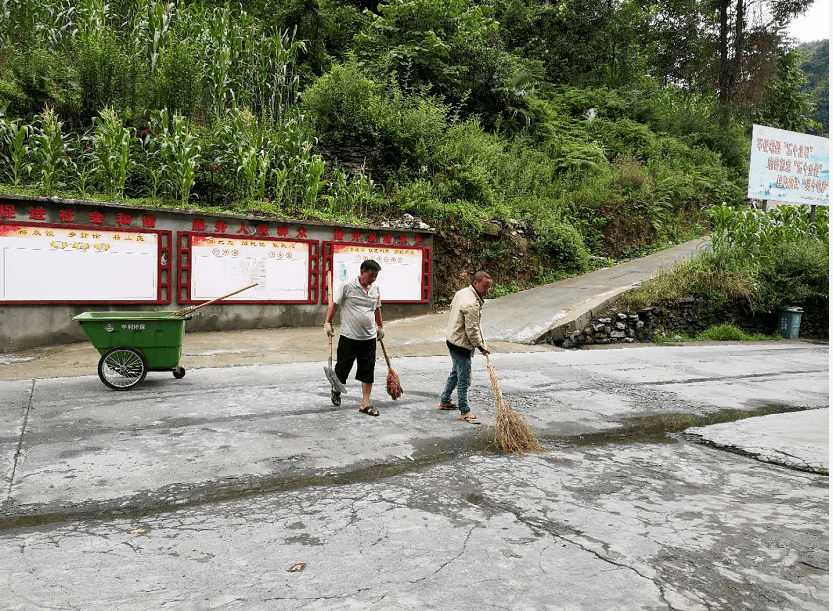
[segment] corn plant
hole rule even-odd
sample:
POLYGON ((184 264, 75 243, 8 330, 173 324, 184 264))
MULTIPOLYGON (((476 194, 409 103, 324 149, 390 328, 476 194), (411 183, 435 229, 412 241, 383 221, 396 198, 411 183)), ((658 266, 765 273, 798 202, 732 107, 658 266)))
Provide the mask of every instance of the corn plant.
POLYGON ((356 213, 362 205, 371 199, 375 183, 365 172, 363 166, 358 174, 351 177, 347 172, 343 172, 336 166, 332 173, 332 179, 326 185, 326 193, 323 198, 328 204, 330 214, 343 213, 356 213))
POLYGON ((94 184, 92 153, 92 135, 89 132, 81 134, 77 133, 72 133, 69 138, 68 148, 75 154, 72 159, 74 167, 74 171, 68 177, 68 188, 74 189, 81 199, 88 199, 95 185, 94 184))
POLYGON ((307 160, 301 163, 297 169, 301 176, 300 182, 303 188, 302 204, 306 208, 314 208, 318 205, 320 191, 326 182, 322 178, 326 169, 326 165, 323 158, 319 155, 315 154, 310 156, 307 160))
POLYGON ((297 102, 299 81, 294 69, 294 61, 298 53, 306 49, 305 42, 294 40, 294 32, 287 30, 281 35, 261 35, 257 37, 250 37, 247 45, 242 48, 235 64, 238 68, 235 77, 238 99, 252 108, 260 115, 263 121, 273 126, 277 125, 283 116, 284 109, 297 102))
POLYGON ((147 31, 144 38, 147 42, 147 52, 149 60, 150 70, 150 74, 154 75, 156 70, 156 66, 161 49, 170 35, 171 23, 174 13, 174 5, 171 3, 158 2, 149 2, 147 5, 147 31))
POLYGON ((34 3, 24 2, 18 2, 18 13, 21 25, 30 23, 28 32, 34 36, 34 43, 40 48, 54 52, 61 52, 66 50, 77 31, 76 14, 76 8, 70 0, 62 0, 55 2, 34 3))
POLYGON ((196 168, 201 158, 201 147, 196 137, 190 131, 185 118, 177 113, 170 114, 167 108, 152 112, 150 127, 152 135, 158 139, 158 147, 160 162, 162 168, 161 175, 173 198, 178 198, 181 204, 186 206, 196 177, 196 168))
POLYGON ((236 24, 231 18, 231 13, 229 7, 215 7, 211 12, 206 14, 205 31, 203 38, 205 53, 201 60, 202 70, 208 83, 207 89, 209 110, 213 117, 217 118, 222 116, 226 103, 232 96, 232 91, 229 90, 230 74, 232 63, 232 49, 229 41, 231 37, 230 32, 235 32, 236 24))
POLYGON ((827 242, 827 214, 817 215, 815 226, 811 224, 808 210, 803 206, 792 206, 782 205, 774 208, 768 212, 752 209, 737 210, 727 206, 714 206, 709 211, 712 224, 712 243, 743 249, 752 258, 775 245, 806 240, 818 240, 827 242))
POLYGON ((130 131, 123 126, 114 109, 106 107, 100 113, 99 117, 93 117, 92 135, 90 139, 92 144, 91 155, 92 164, 91 169, 93 175, 102 186, 105 193, 119 196, 123 195, 128 168, 130 161, 130 131))
POLYGON ((36 167, 39 173, 39 184, 43 191, 49 192, 57 185, 67 169, 72 163, 66 143, 67 136, 62 133, 62 123, 52 107, 46 106, 43 113, 36 118, 39 124, 32 138, 34 143, 33 152, 36 167))
POLYGON ((15 120, 6 120, 0 112, 0 159, 6 174, 14 186, 18 186, 23 176, 31 171, 32 164, 28 160, 29 151, 28 140, 31 127, 15 120))

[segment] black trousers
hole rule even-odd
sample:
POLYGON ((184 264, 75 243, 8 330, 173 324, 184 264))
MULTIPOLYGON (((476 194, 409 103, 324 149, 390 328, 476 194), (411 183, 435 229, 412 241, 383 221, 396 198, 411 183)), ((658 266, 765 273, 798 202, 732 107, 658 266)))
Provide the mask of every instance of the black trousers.
POLYGON ((355 361, 357 365, 355 380, 365 383, 373 384, 376 356, 376 339, 364 340, 355 340, 341 335, 338 342, 337 353, 337 361, 334 369, 337 377, 343 383, 345 383, 355 361))

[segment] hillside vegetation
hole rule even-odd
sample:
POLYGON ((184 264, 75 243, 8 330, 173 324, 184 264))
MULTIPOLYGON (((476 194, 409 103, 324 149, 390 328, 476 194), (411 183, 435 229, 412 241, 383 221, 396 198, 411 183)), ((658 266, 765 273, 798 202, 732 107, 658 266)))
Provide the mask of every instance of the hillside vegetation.
POLYGON ((67 196, 349 223, 385 223, 410 213, 435 228, 436 300, 447 298, 459 282, 459 270, 493 269, 503 292, 574 274, 706 233, 711 206, 744 207, 752 121, 786 129, 826 132, 828 123, 819 114, 827 83, 817 78, 809 91, 801 63, 807 59, 779 36, 783 25, 810 3, 804 0, 769 0, 769 22, 740 10, 747 2, 672 3, 505 0, 393 0, 379 4, 355 0, 250 0, 233 4, 148 0, 3 0, 0 14, 0 179, 6 192, 67 196))

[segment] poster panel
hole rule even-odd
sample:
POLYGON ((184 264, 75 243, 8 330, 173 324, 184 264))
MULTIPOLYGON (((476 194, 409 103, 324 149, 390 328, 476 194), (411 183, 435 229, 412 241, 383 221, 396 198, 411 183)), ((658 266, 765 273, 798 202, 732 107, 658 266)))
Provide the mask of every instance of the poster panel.
POLYGON ((373 259, 380 264, 381 270, 376 281, 383 302, 425 302, 425 284, 430 281, 424 272, 426 252, 431 252, 425 247, 407 247, 383 246, 343 243, 333 243, 331 269, 333 273, 333 294, 337 295, 344 283, 351 279, 359 276, 361 263, 367 259, 373 259))
POLYGON ((74 228, 37 224, 0 223, 0 303, 51 302, 89 303, 94 302, 159 302, 160 241, 157 232, 100 228, 74 228))
POLYGON ((829 139, 753 124, 748 190, 747 197, 777 202, 829 206, 829 139))
POLYGON ((240 239, 211 235, 189 234, 188 244, 190 267, 190 299, 179 302, 201 302, 227 294, 253 283, 258 285, 226 299, 230 302, 289 302, 310 303, 311 285, 315 279, 317 252, 316 243, 306 240, 240 239))

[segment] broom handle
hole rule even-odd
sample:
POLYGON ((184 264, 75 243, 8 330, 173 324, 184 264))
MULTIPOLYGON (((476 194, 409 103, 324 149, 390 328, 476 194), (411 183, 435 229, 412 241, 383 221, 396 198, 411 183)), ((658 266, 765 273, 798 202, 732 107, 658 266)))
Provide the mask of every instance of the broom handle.
POLYGON ((258 283, 254 283, 242 288, 234 291, 226 295, 212 299, 197 306, 193 306, 189 308, 186 308, 189 314, 197 310, 216 302, 229 297, 258 285, 258 283))
MULTIPOLYGON (((333 304, 333 297, 332 288, 333 274, 331 270, 329 277, 329 281, 327 282, 327 286, 328 306, 331 308, 333 304)), ((330 359, 332 359, 333 351, 333 337, 329 335, 329 343, 330 359)))
MULTIPOLYGON (((479 320, 478 324, 478 328, 480 332, 482 340, 483 340, 483 346, 485 350, 489 350, 486 344, 485 335, 483 331, 481 322, 479 320)), ((486 354, 487 361, 488 363, 488 354, 486 354)))
POLYGON ((388 369, 391 369, 391 365, 389 357, 382 339, 380 337, 379 341, 380 345, 381 345, 388 369))

